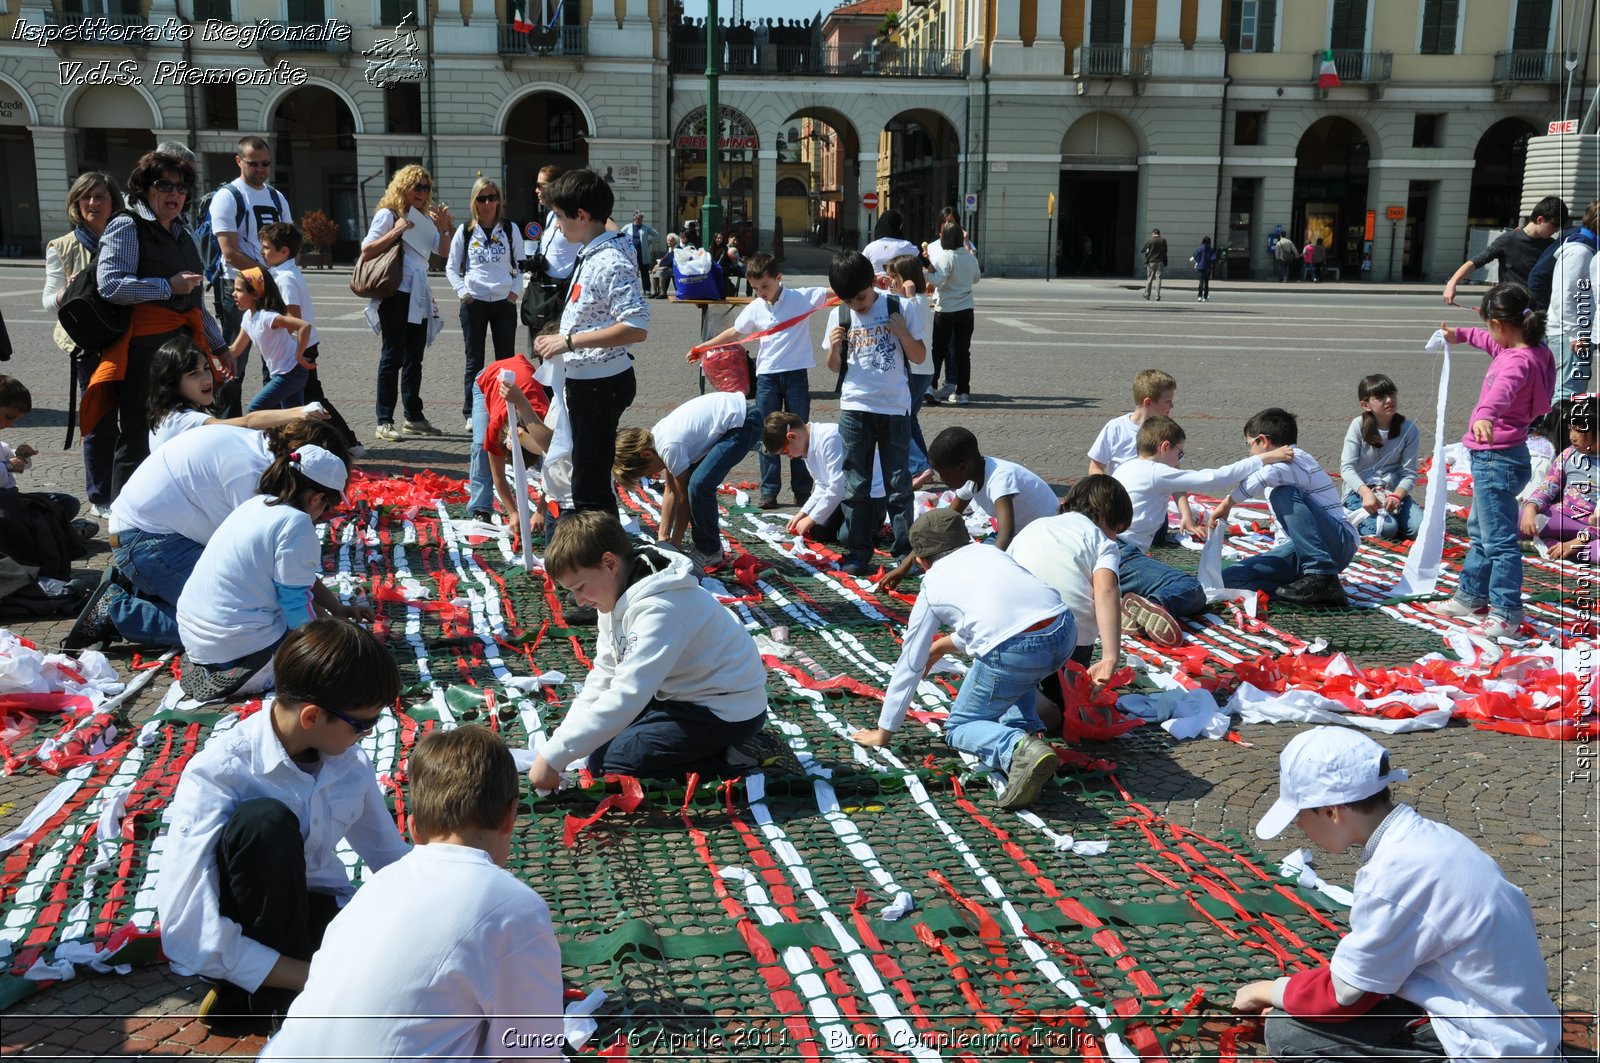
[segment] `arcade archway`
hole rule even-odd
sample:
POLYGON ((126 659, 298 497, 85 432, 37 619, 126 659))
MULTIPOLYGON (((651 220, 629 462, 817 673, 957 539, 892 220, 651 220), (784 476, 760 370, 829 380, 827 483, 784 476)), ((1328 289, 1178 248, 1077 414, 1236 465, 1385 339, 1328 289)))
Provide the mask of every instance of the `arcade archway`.
POLYGON ((1289 233, 1301 246, 1321 240, 1326 250, 1326 265, 1340 270, 1343 277, 1360 277, 1362 264, 1370 252, 1366 238, 1366 224, 1371 146, 1366 132, 1346 118, 1327 117, 1311 125, 1302 136, 1297 147, 1293 221, 1289 233))

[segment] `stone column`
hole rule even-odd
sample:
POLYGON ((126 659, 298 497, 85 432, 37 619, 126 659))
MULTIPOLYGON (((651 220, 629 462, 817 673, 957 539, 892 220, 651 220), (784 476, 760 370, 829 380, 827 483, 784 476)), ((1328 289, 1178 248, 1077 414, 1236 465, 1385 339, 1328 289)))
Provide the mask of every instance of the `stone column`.
POLYGON ((46 242, 71 228, 66 215, 64 205, 71 182, 70 176, 77 168, 76 129, 50 126, 30 126, 35 162, 35 171, 41 227, 41 239, 46 242))
POLYGON ((771 238, 775 230, 777 214, 776 193, 778 152, 773 148, 763 147, 757 153, 757 248, 741 250, 746 257, 754 250, 770 250, 771 238))
POLYGON ((879 210, 870 213, 861 206, 862 197, 869 191, 875 191, 878 186, 878 153, 875 151, 858 153, 858 173, 857 192, 853 205, 847 202, 844 206, 843 216, 848 217, 851 210, 855 211, 857 216, 856 227, 860 233, 858 250, 872 240, 872 228, 884 205, 880 200, 879 210))

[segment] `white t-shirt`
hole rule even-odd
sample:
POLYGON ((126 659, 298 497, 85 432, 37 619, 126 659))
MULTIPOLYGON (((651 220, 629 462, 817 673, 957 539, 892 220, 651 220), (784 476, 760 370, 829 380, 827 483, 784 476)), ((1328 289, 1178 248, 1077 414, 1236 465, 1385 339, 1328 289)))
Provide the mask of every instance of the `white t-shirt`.
POLYGON ((1107 474, 1114 473, 1118 466, 1137 457, 1137 438, 1141 425, 1133 423, 1130 415, 1122 415, 1109 421, 1103 426, 1089 450, 1087 455, 1091 460, 1104 466, 1107 474))
POLYGON ((1270 491, 1277 486, 1291 485, 1298 487, 1308 495, 1312 504, 1319 505, 1327 511, 1347 536, 1358 539, 1360 535, 1347 519, 1338 485, 1309 452, 1296 447, 1291 462, 1266 465, 1246 477, 1232 493, 1233 501, 1242 502, 1253 498, 1267 499, 1270 491))
POLYGON ((294 260, 288 260, 270 270, 286 306, 299 308, 298 317, 312 326, 307 344, 308 348, 320 342, 318 330, 315 325, 315 311, 309 295, 309 289, 303 274, 294 260))
POLYGON ((920 249, 914 244, 902 238, 886 238, 871 241, 861 252, 872 264, 877 275, 881 276, 885 274, 885 267, 892 259, 906 255, 920 255, 920 249))
POLYGON ((1559 1058, 1561 1022, 1548 992, 1548 973, 1527 896, 1505 878, 1496 862, 1460 833, 1401 804, 1385 819, 1375 850, 1355 875, 1349 933, 1337 944, 1329 965, 1333 976, 1363 992, 1396 995, 1425 1009, 1447 1057, 1456 1061, 1559 1058))
MULTIPOLYGON (((821 287, 801 288, 783 287, 776 303, 770 304, 759 298, 746 305, 736 319, 734 326, 742 335, 760 331, 823 307, 831 295, 830 289, 821 287)), ((757 375, 809 369, 815 367, 815 357, 810 348, 809 317, 786 329, 760 339, 756 360, 757 375)))
POLYGON ((924 576, 904 634, 902 650, 890 680, 879 719, 879 727, 897 730, 920 679, 932 644, 941 627, 949 631, 958 650, 978 658, 1041 621, 1060 615, 1065 607, 1059 595, 1004 552, 986 543, 972 543, 937 560, 924 576))
MULTIPOLYGON (((912 297, 900 296, 902 311, 910 335, 925 345, 929 342, 928 327, 932 311, 929 305, 929 298, 925 293, 912 297)), ((922 362, 912 362, 908 359, 907 364, 910 374, 931 376, 935 370, 932 357, 925 356, 922 362)))
POLYGON ((170 412, 156 425, 150 429, 148 435, 148 451, 153 452, 166 442, 178 435, 190 429, 204 426, 213 415, 201 410, 181 408, 170 412))
POLYGON ((704 456, 724 433, 743 424, 748 414, 749 401, 739 392, 711 392, 684 403, 656 424, 651 431, 656 451, 672 475, 680 476, 704 456))
POLYGON ((1113 475, 1127 489, 1133 508, 1133 521, 1120 538, 1146 552, 1150 551, 1155 532, 1167 522, 1167 499, 1176 492, 1219 493, 1229 491, 1262 466, 1259 457, 1251 456, 1221 468, 1197 470, 1178 469, 1146 457, 1136 458, 1121 465, 1113 475))
POLYGON ((155 534, 178 533, 197 543, 206 544, 223 521, 256 492, 258 481, 273 459, 263 432, 221 424, 193 428, 172 439, 142 461, 113 502, 109 530, 113 534, 134 530, 155 534))
POLYGON ((281 315, 276 312, 267 310, 253 310, 242 313, 241 327, 261 352, 270 373, 275 376, 289 373, 297 364, 296 356, 297 340, 294 333, 286 329, 274 329, 274 324, 281 315))
MULTIPOLYGON (((840 410, 897 415, 908 415, 910 407, 907 359, 899 339, 893 334, 889 322, 888 298, 879 292, 865 315, 850 311, 843 358, 847 367, 839 403, 840 410)), ((837 318, 830 314, 827 332, 831 331, 837 318)))
POLYGON ((1016 463, 1003 459, 984 457, 984 482, 974 495, 973 502, 991 516, 996 516, 996 500, 1010 496, 1013 510, 1013 532, 1021 530, 1036 520, 1057 514, 1059 502, 1050 486, 1034 473, 1016 463))
MULTIPOLYGON (((813 479, 813 488, 800 512, 820 524, 826 523, 836 512, 845 494, 844 450, 837 423, 811 422, 808 426, 809 435, 807 452, 804 462, 813 479)), ((874 448, 871 497, 875 499, 886 498, 880 456, 874 448)))
POLYGON ((539 252, 545 257, 547 274, 554 279, 564 279, 572 276, 582 245, 570 242, 561 231, 554 212, 547 212, 539 241, 539 252))
POLYGON ((1097 637, 1098 625, 1094 602, 1093 575, 1098 570, 1109 570, 1114 577, 1119 576, 1120 550, 1116 541, 1109 537, 1085 515, 1073 512, 1037 520, 1016 535, 1007 552, 1030 573, 1055 590, 1074 615, 1078 646, 1092 645, 1097 637))
MULTIPOLYGON (((219 189, 211 198, 210 214, 213 233, 234 233, 241 253, 263 264, 259 233, 263 226, 279 222, 290 222, 294 219, 286 197, 269 185, 254 190, 240 176, 227 184, 243 196, 246 212, 242 221, 238 220, 239 200, 226 189, 219 189)), ((231 282, 240 271, 224 259, 223 265, 227 279, 231 282)))
POLYGON ((289 630, 274 586, 310 587, 320 571, 320 543, 310 515, 288 504, 268 505, 268 496, 256 495, 239 506, 218 528, 201 555, 177 602, 177 621, 184 649, 190 658, 202 664, 223 664, 277 643, 289 630))
POLYGON ((562 1059, 563 1015, 561 958, 547 905, 535 891, 495 864, 483 850, 436 842, 419 846, 370 878, 332 921, 312 962, 306 986, 291 1006, 283 1026, 258 1058, 276 1063, 333 1059, 562 1059))

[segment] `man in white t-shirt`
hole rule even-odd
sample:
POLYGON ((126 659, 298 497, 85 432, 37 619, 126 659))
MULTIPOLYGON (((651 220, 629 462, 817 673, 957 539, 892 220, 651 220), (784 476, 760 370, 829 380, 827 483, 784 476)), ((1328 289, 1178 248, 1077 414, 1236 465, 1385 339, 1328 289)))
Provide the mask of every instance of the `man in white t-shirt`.
POLYGON ((724 477, 757 446, 763 424, 754 404, 739 393, 711 392, 685 402, 647 431, 635 428, 621 431, 616 438, 614 473, 618 480, 629 485, 645 477, 664 476, 658 536, 660 540, 679 548, 686 529, 693 539, 690 559, 709 573, 724 564, 716 492, 724 477))
POLYGON ((548 907, 535 891, 506 870, 515 825, 521 777, 503 740, 485 728, 473 725, 427 734, 409 754, 407 800, 416 847, 371 877, 328 925, 301 992, 259 1059, 276 1063, 333 1059, 561 1059, 564 1040, 561 958, 548 907))
MULTIPOLYGON (((809 418, 809 371, 816 363, 810 345, 809 314, 825 306, 831 294, 825 287, 786 288, 773 256, 761 251, 747 259, 746 278, 757 298, 744 307, 732 325, 691 352, 688 359, 695 361, 700 350, 731 343, 742 343, 755 334, 760 334, 755 366, 756 404, 763 421, 776 410, 794 414, 803 422, 809 418)), ((764 511, 778 508, 782 463, 778 457, 764 452, 760 458, 761 482, 759 505, 764 511)), ((792 459, 790 478, 795 503, 800 505, 811 491, 811 476, 803 460, 792 459)))
MULTIPOLYGON (((272 159, 267 140, 251 134, 239 140, 235 157, 240 176, 219 189, 210 199, 211 229, 220 253, 223 273, 214 290, 216 313, 226 341, 231 343, 237 336, 243 319, 232 296, 233 281, 243 269, 265 266, 259 235, 263 225, 294 220, 287 200, 267 182, 272 159)), ((238 417, 242 410, 242 387, 249 346, 239 356, 235 378, 222 386, 219 400, 222 418, 238 417)))
MULTIPOLYGON (((1267 591, 1276 599, 1295 604, 1341 608, 1349 604, 1337 574, 1351 563, 1359 545, 1359 534, 1347 519, 1338 485, 1309 453, 1297 449, 1292 461, 1268 466, 1248 476, 1209 518, 1213 527, 1222 526, 1234 502, 1264 497, 1288 540, 1264 553, 1247 557, 1221 571, 1225 586, 1267 591)), ((1298 430, 1296 416, 1280 408, 1268 408, 1253 416, 1245 425, 1245 439, 1253 456, 1297 442, 1298 430)))
POLYGON ((1345 727, 1320 727, 1297 734, 1280 755, 1279 796, 1255 829, 1260 838, 1275 838, 1293 822, 1320 849, 1337 854, 1359 845, 1362 864, 1354 880, 1349 933, 1339 941, 1328 965, 1240 987, 1234 1010, 1249 1014, 1271 1009, 1265 1028, 1267 1054, 1276 1059, 1446 1059, 1470 1063, 1495 1059, 1560 1059, 1561 1019, 1548 993, 1548 975, 1528 899, 1474 843, 1456 831, 1393 802, 1389 785, 1409 778, 1407 770, 1391 769, 1387 751, 1367 735, 1345 727))

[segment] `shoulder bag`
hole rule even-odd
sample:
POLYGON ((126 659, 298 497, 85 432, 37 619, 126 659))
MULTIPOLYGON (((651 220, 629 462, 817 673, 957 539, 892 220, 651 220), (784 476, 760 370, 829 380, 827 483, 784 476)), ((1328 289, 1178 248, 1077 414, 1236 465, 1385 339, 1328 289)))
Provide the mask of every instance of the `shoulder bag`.
POLYGON ((349 286, 352 292, 359 297, 382 301, 393 295, 399 290, 404 270, 404 240, 396 240, 387 250, 370 259, 359 260, 354 268, 349 286))

